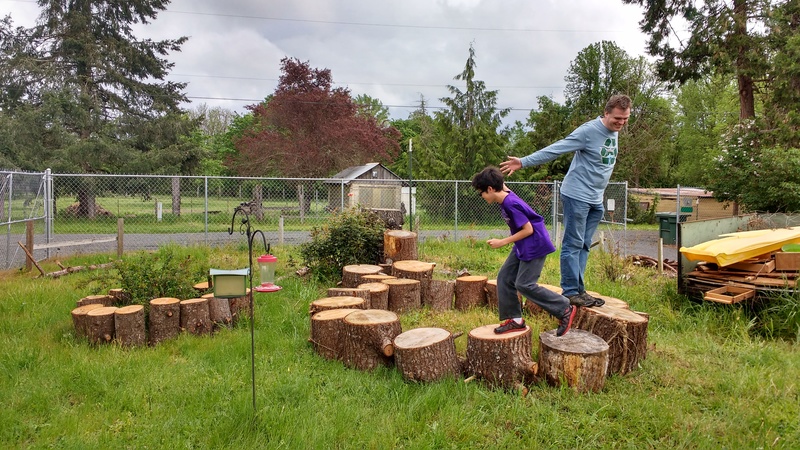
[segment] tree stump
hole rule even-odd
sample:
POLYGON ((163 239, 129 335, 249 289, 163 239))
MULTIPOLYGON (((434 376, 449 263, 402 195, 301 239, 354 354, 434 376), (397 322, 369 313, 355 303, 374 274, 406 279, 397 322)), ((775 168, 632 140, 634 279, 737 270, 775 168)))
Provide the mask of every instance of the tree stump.
POLYGON ((604 385, 609 363, 609 345, 601 338, 589 332, 577 329, 573 329, 561 337, 557 337, 554 330, 541 333, 539 339, 539 349, 538 376, 545 379, 547 383, 553 386, 560 386, 563 380, 568 386, 581 393, 601 391, 604 385))
POLYGON ((420 289, 420 282, 416 280, 399 278, 382 281, 389 287, 388 298, 388 310, 398 313, 402 313, 421 308, 420 289))
POLYGON ((382 365, 387 366, 391 365, 394 352, 393 339, 402 332, 398 316, 391 311, 370 309, 351 312, 343 320, 345 334, 341 353, 344 364, 352 368, 369 371, 382 365))
POLYGON ((146 331, 144 309, 143 305, 129 305, 120 308, 115 311, 114 317, 116 338, 120 345, 124 347, 134 347, 143 346, 147 343, 146 336, 146 331))
POLYGON ((327 359, 336 360, 340 360, 344 336, 344 328, 343 319, 352 312, 359 311, 359 309, 341 308, 320 311, 311 317, 310 341, 318 354, 327 359))
POLYGON ((87 305, 77 307, 71 311, 72 319, 75 331, 76 337, 81 338, 88 336, 88 319, 87 315, 90 310, 104 307, 100 304, 89 304, 87 305))
POLYGON ((499 307, 499 298, 497 292, 497 279, 487 280, 485 287, 487 305, 490 309, 494 311, 498 311, 499 307))
POLYGON ((182 330, 197 335, 202 335, 211 333, 212 326, 209 312, 208 299, 204 298, 196 298, 180 301, 180 325, 182 330))
POLYGON ((609 360, 608 375, 618 374, 623 375, 629 373, 637 367, 640 360, 645 359, 647 348, 647 335, 648 319, 628 309, 619 308, 605 305, 599 307, 579 308, 574 319, 573 326, 578 329, 588 331, 604 339, 609 344, 609 360))
POLYGON ((594 297, 603 299, 605 301, 605 305, 622 309, 630 309, 629 304, 626 302, 620 299, 608 296, 602 295, 596 292, 592 291, 585 291, 590 295, 594 297))
POLYGON ((150 306, 149 313, 149 341, 150 345, 155 345, 165 340, 176 337, 180 332, 180 302, 179 298, 165 297, 153 299, 149 302, 150 306))
POLYGON ((452 309, 454 296, 455 280, 440 280, 432 279, 430 281, 427 299, 426 299, 424 304, 428 305, 433 311, 446 311, 452 309))
POLYGON ((130 293, 125 291, 120 288, 113 288, 109 290, 109 293, 107 294, 113 298, 113 304, 118 305, 127 305, 131 303, 132 298, 130 293))
POLYGON ((460 277, 456 279, 455 290, 455 309, 461 310, 465 310, 486 304, 486 292, 485 288, 488 278, 484 276, 474 276, 470 275, 460 277))
POLYGON ((428 304, 429 287, 435 265, 431 263, 423 262, 415 260, 394 261, 392 268, 392 275, 398 278, 409 279, 420 281, 420 296, 421 304, 428 304))
POLYGON ((231 298, 229 300, 229 307, 231 311, 232 320, 232 324, 236 324, 241 317, 250 317, 250 311, 252 294, 249 288, 246 288, 246 296, 231 298))
POLYGON ((77 307, 93 304, 99 304, 105 307, 112 306, 114 302, 114 297, 107 295, 90 295, 84 297, 77 301, 77 307))
POLYGON ((436 381, 448 376, 457 376, 461 374, 460 362, 457 357, 453 336, 449 331, 439 328, 417 328, 399 334, 394 340, 395 364, 406 380, 427 382, 436 381))
POLYGON ((208 300, 209 316, 213 326, 221 326, 230 327, 233 321, 230 306, 229 298, 222 298, 214 297, 213 293, 210 294, 206 294, 200 297, 208 300))
POLYGON ((371 299, 371 294, 369 290, 357 287, 351 288, 329 288, 327 292, 327 296, 330 297, 342 296, 355 297, 363 298, 365 301, 363 309, 370 309, 371 299))
POLYGON ((309 310, 311 317, 321 311, 336 309, 365 309, 366 302, 362 297, 339 296, 335 296, 333 297, 327 297, 315 300, 311 302, 309 310))
POLYGON ((393 276, 384 274, 376 274, 372 275, 365 275, 361 277, 362 283, 363 284, 375 282, 380 282, 387 279, 393 279, 398 278, 393 276))
POLYGON ((91 343, 96 344, 107 343, 113 340, 115 332, 115 311, 119 308, 113 307, 101 307, 93 309, 87 313, 87 335, 91 343))
POLYGON ((388 310, 388 303, 389 287, 387 284, 380 282, 372 282, 370 283, 365 283, 358 286, 359 289, 364 289, 368 291, 370 296, 369 303, 370 307, 364 309, 379 309, 388 310))
POLYGON ((203 282, 197 283, 193 285, 193 289, 200 295, 206 294, 210 288, 210 282, 207 281, 203 282))
POLYGON ((384 262, 391 264, 398 261, 409 260, 417 260, 417 233, 401 230, 388 230, 384 232, 384 262))
POLYGON ((365 282, 360 279, 365 275, 375 275, 383 272, 383 268, 377 265, 361 264, 356 265, 348 265, 343 267, 342 272, 342 287, 347 288, 354 288, 365 282))
POLYGON ((496 335, 493 330, 498 325, 494 324, 475 328, 468 335, 466 358, 467 373, 474 375, 483 380, 488 386, 509 389, 516 388, 525 383, 533 380, 537 371, 537 364, 531 359, 531 330, 529 326, 523 331, 496 335))

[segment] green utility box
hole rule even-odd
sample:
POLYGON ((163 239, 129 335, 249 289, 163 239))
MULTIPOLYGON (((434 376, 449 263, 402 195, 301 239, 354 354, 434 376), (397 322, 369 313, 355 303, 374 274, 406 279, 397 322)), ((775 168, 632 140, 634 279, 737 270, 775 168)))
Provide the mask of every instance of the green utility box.
MULTIPOLYGON (((659 222, 659 228, 660 238, 663 239, 663 244, 672 245, 676 244, 677 228, 677 214, 674 212, 663 212, 655 214, 659 222)), ((685 222, 689 215, 680 214, 680 222, 685 222)))

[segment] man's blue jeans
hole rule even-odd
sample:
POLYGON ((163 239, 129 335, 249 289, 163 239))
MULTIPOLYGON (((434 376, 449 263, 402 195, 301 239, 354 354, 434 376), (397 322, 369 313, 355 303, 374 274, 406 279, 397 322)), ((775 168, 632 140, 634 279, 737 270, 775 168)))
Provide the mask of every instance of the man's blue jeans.
POLYGON ((584 276, 593 236, 604 214, 603 204, 591 204, 573 199, 562 195, 564 232, 561 249, 560 260, 562 294, 567 297, 581 293, 585 291, 584 276))

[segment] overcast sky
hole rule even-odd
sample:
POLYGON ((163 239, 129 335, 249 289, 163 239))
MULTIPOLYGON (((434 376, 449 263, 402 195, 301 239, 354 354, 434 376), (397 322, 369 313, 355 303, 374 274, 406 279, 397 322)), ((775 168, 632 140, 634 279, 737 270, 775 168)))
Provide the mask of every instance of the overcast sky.
MULTIPOLYGON (((312 68, 330 68, 335 85, 349 88, 353 97, 363 93, 378 99, 389 108, 392 118, 406 118, 418 105, 422 95, 431 107, 441 106, 440 97, 449 96, 445 86, 452 84, 464 90, 464 84, 453 79, 465 66, 470 42, 474 45, 477 65, 475 78, 485 82, 488 88, 499 91, 497 107, 514 109, 505 122, 524 121, 539 96, 548 96, 563 103, 564 79, 571 61, 588 45, 605 40, 613 41, 632 56, 644 55, 646 37, 637 30, 643 11, 637 6, 623 4, 621 0, 405 0, 401 1, 353 0, 175 0, 140 35, 156 39, 190 37, 181 52, 168 56, 175 64, 170 79, 189 83, 186 91, 192 102, 187 108, 203 103, 243 113, 245 105, 254 104, 273 92, 280 75, 280 60, 286 56, 308 62, 312 68)), ((35 1, 0 0, 0 15, 10 14, 16 25, 32 26, 39 12, 35 1)))

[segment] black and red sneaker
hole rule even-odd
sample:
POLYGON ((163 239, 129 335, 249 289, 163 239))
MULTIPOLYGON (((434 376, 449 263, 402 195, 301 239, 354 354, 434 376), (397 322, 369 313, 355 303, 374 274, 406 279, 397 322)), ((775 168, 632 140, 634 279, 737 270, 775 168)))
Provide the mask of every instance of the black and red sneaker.
POLYGON ((559 325, 556 331, 556 335, 560 337, 567 333, 570 329, 577 311, 578 306, 570 305, 565 312, 565 314, 560 318, 559 325))
POLYGON ((505 333, 518 331, 522 331, 526 329, 526 324, 523 318, 522 323, 517 323, 512 319, 508 319, 500 324, 500 326, 494 329, 494 334, 501 334, 505 333))

